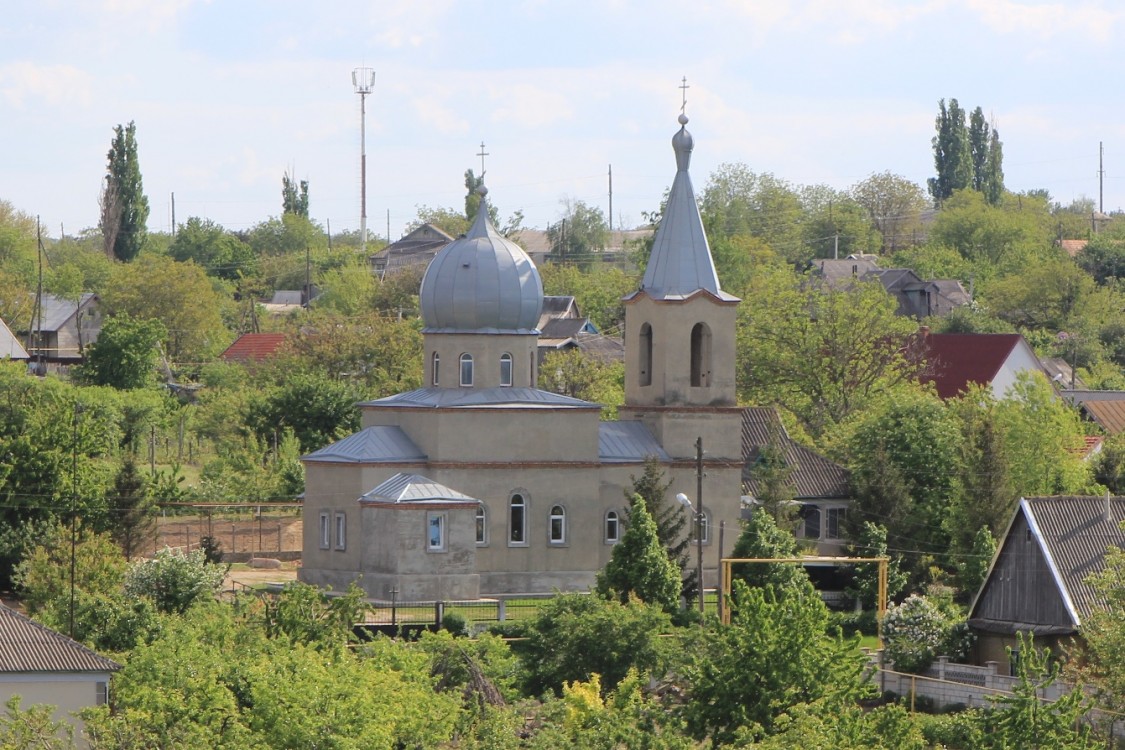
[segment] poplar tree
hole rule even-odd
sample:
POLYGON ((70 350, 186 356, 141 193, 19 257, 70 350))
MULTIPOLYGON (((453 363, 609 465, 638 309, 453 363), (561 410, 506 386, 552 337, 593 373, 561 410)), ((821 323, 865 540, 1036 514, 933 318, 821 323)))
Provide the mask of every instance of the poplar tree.
POLYGON ((283 214, 293 214, 307 219, 309 210, 308 181, 304 180, 297 182, 286 172, 283 176, 283 214))
POLYGON ((935 121, 937 133, 932 140, 937 176, 928 180, 929 192, 938 206, 956 190, 970 187, 972 180, 972 166, 970 142, 965 123, 965 112, 960 107, 956 99, 950 99, 948 109, 943 98, 939 103, 939 114, 935 121))
POLYGON ((102 190, 100 227, 104 239, 107 254, 121 261, 131 261, 138 254, 146 239, 149 204, 144 192, 137 152, 135 123, 131 121, 127 126, 116 125, 107 158, 107 172, 102 190))
POLYGON ((981 189, 988 203, 995 206, 1000 204, 1004 191, 1004 176, 1002 166, 1002 146, 997 130, 993 127, 991 135, 985 166, 985 172, 981 189))
POLYGON ((972 187, 979 192, 983 192, 990 146, 990 127, 984 116, 982 108, 978 106, 972 112, 969 119, 968 135, 970 148, 972 171, 972 187))

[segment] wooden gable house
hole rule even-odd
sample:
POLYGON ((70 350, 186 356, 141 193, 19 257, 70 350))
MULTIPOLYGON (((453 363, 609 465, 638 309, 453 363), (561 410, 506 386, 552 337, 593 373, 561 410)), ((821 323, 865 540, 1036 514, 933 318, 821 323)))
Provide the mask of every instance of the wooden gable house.
POLYGON ((1038 497, 1021 499, 969 613, 969 624, 978 637, 974 653, 979 664, 992 661, 1010 665, 1007 648, 1018 649, 1017 634, 1034 634, 1036 642, 1057 651, 1062 644, 1080 634, 1083 622, 1102 601, 1088 578, 1104 569, 1107 548, 1125 548, 1125 497, 1038 497))

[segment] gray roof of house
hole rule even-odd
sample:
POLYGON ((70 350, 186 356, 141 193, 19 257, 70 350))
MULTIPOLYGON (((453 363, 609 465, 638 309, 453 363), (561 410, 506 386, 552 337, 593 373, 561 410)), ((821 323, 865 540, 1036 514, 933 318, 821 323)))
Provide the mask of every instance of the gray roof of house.
POLYGON ((771 407, 746 407, 742 413, 742 453, 743 461, 742 482, 751 495, 758 491, 754 468, 762 448, 769 443, 772 434, 776 434, 784 453, 786 465, 792 469, 790 477, 795 493, 795 499, 802 500, 825 499, 845 499, 851 496, 848 470, 792 440, 786 432, 775 409, 771 407))
POLYGON ((392 426, 376 426, 369 427, 302 457, 303 462, 318 462, 377 463, 383 462, 422 461, 427 460, 427 456, 406 434, 401 428, 392 426))
MULTIPOLYGON (((75 301, 62 298, 49 294, 44 294, 42 298, 42 323, 38 330, 47 331, 56 331, 63 327, 69 319, 75 315, 78 309, 75 301)), ((84 306, 96 296, 91 293, 83 293, 81 297, 80 304, 84 306)))
POLYGON ((302 290, 275 290, 272 298, 269 304, 280 305, 300 306, 304 303, 302 290))
POLYGON ((17 338, 3 321, 0 319, 0 359, 25 360, 29 359, 29 355, 17 338))
POLYGON ((607 463, 637 462, 653 457, 663 461, 671 460, 668 455, 646 426, 640 421, 599 422, 599 456, 601 461, 607 463))
POLYGON ((360 497, 360 501, 402 504, 409 503, 460 502, 479 502, 477 499, 459 492, 421 475, 406 473, 397 473, 360 497))
POLYGON ((422 316, 428 333, 455 332, 535 332, 543 302, 542 282, 534 263, 519 246, 499 234, 489 220, 486 192, 482 185, 480 203, 476 219, 467 234, 443 247, 430 263, 422 280, 419 299, 422 316))
POLYGON ((478 389, 425 387, 415 390, 361 403, 360 406, 416 408, 420 407, 435 408, 557 408, 564 407, 597 409, 599 405, 574 398, 533 388, 501 387, 478 389))
POLYGON ((732 296, 722 292, 700 216, 689 172, 691 154, 693 149, 693 138, 686 129, 687 117, 680 115, 681 129, 673 136, 672 143, 676 158, 677 170, 660 224, 656 232, 654 243, 642 283, 642 290, 652 299, 683 299, 701 290, 707 291, 723 300, 736 300, 732 296))
MULTIPOLYGON (((1125 532, 1121 525, 1125 518, 1125 497, 1060 496, 1023 498, 1012 520, 1021 512, 1025 514, 1031 533, 1038 541, 1067 608, 1076 626, 1080 626, 1094 608, 1105 605, 1105 601, 1088 582, 1089 577, 1104 570, 1107 548, 1112 547, 1125 548, 1125 532)), ((994 563, 1004 546, 1001 540, 994 563)))
POLYGON ((120 665, 98 654, 79 643, 36 622, 4 605, 0 605, 0 673, 52 673, 111 672, 120 669, 120 665))

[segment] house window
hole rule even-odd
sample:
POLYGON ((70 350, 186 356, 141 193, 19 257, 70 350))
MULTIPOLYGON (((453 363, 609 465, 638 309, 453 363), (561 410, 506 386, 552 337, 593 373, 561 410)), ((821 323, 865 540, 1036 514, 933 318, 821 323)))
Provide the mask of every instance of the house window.
POLYGON ((653 332, 650 324, 644 323, 641 327, 640 332, 639 361, 638 365, 639 369, 638 376, 640 386, 649 386, 652 382, 653 332))
POLYGON ((99 706, 104 705, 108 702, 108 683, 103 681, 98 681, 96 684, 96 693, 95 704, 99 706))
POLYGON ((691 386, 696 387, 704 387, 709 385, 711 366, 711 334, 709 328, 703 323, 698 323, 693 328, 691 332, 690 348, 691 356, 690 370, 691 386))
POLYGON ((346 549, 346 514, 342 513, 335 513, 335 549, 342 550, 346 549))
POLYGON ((446 552, 446 514, 441 512, 431 512, 427 514, 427 550, 433 552, 446 552))
POLYGON ((471 387, 473 384, 473 360, 471 355, 467 353, 463 353, 460 357, 460 385, 463 387, 471 387))
POLYGON ((500 359, 500 385, 508 387, 512 386, 512 355, 508 353, 503 353, 500 359))
POLYGON ((527 503, 524 494, 516 493, 510 497, 509 514, 509 545, 519 546, 526 545, 527 541, 526 526, 527 514, 527 503))
POLYGON ((439 373, 440 357, 436 350, 432 355, 432 386, 439 386, 439 373))
POLYGON ((824 539, 841 539, 845 518, 846 520, 846 508, 839 507, 835 508, 828 508, 825 512, 825 522, 824 539))
POLYGON ((689 538, 692 543, 696 543, 697 539, 702 539, 703 544, 710 544, 710 524, 709 513, 705 510, 703 514, 699 515, 692 514, 692 522, 691 527, 692 531, 689 538))
POLYGON ((616 511, 612 510, 607 512, 605 516, 604 535, 604 543, 611 544, 617 543, 620 539, 621 524, 619 515, 616 511))
POLYGON ((478 546, 486 546, 488 541, 487 532, 487 511, 484 504, 480 503, 477 509, 475 519, 475 526, 476 534, 475 541, 478 546))
POLYGON ((549 543, 559 545, 566 543, 566 516, 565 509, 560 505, 553 505, 550 510, 548 527, 549 533, 549 543))
POLYGON ((821 533, 821 512, 819 507, 815 505, 806 505, 801 508, 801 513, 804 522, 803 533, 803 537, 807 539, 820 539, 821 533))
POLYGON ((322 512, 319 514, 320 532, 320 549, 330 549, 330 516, 328 512, 322 512))

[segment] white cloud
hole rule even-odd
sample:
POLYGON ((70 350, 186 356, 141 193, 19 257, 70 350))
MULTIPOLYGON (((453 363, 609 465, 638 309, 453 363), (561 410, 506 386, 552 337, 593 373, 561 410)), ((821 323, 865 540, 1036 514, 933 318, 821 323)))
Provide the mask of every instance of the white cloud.
POLYGON ((1125 18, 1125 10, 1112 10, 1095 3, 1061 3, 1031 4, 1014 0, 962 0, 966 8, 978 15, 985 24, 997 32, 1009 34, 1031 34, 1045 40, 1061 35, 1080 34, 1083 38, 1104 43, 1113 39, 1116 28, 1125 18))
POLYGON ((549 89, 531 84, 523 83, 492 90, 492 99, 502 101, 501 105, 491 113, 491 122, 511 121, 523 127, 538 128, 556 124, 573 118, 573 110, 567 97, 557 89, 549 89))
POLYGON ((37 65, 27 61, 0 66, 0 96, 15 108, 23 109, 29 100, 37 100, 57 106, 77 103, 87 105, 91 99, 92 76, 80 69, 69 65, 37 65))
POLYGON ((947 7, 950 0, 928 0, 908 3, 901 0, 806 0, 799 2, 762 2, 758 0, 724 0, 722 12, 732 11, 752 22, 750 33, 757 39, 767 38, 773 30, 806 31, 813 27, 830 30, 830 37, 837 42, 850 45, 865 42, 874 37, 885 36, 947 7))
POLYGON ((133 26, 142 26, 152 33, 171 25, 184 10, 194 4, 198 4, 202 0, 103 0, 102 9, 115 17, 115 21, 123 17, 133 26))

